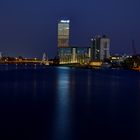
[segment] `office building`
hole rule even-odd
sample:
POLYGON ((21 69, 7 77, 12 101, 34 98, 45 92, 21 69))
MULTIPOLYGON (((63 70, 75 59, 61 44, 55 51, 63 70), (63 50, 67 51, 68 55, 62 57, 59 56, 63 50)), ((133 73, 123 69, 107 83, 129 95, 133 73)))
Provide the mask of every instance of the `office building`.
POLYGON ((66 47, 62 48, 63 47, 59 48, 58 49, 59 63, 62 64, 69 64, 74 63, 85 64, 89 62, 90 61, 91 53, 91 48, 89 47, 70 47, 64 48, 66 47))
POLYGON ((60 22, 58 24, 58 48, 65 48, 69 47, 69 29, 70 27, 69 26, 70 20, 60 20, 60 22))
POLYGON ((101 37, 102 36, 96 36, 96 37, 91 39, 92 43, 91 52, 91 59, 93 60, 97 60, 98 61, 103 60, 110 57, 110 39, 105 36, 101 37))
POLYGON ((103 36, 100 40, 100 60, 103 60, 110 57, 110 39, 105 36, 103 36))
POLYGON ((91 48, 89 47, 84 47, 70 46, 69 42, 70 28, 70 20, 60 20, 60 22, 58 24, 58 43, 57 54, 59 58, 59 64, 63 64, 80 63, 85 63, 89 62, 91 55, 91 48))

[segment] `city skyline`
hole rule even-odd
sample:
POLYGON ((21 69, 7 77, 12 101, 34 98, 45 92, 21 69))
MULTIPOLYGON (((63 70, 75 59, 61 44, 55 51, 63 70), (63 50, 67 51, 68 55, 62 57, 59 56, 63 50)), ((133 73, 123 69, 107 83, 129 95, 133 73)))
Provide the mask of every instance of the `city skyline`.
POLYGON ((49 57, 54 57, 57 51, 57 24, 59 20, 64 19, 70 19, 71 33, 70 40, 71 44, 78 46, 90 46, 90 40, 92 36, 106 34, 111 40, 111 53, 125 53, 132 54, 133 52, 131 45, 132 40, 135 40, 135 44, 138 54, 140 51, 140 44, 139 40, 140 28, 139 29, 140 21, 140 17, 139 13, 140 11, 139 6, 140 2, 138 0, 132 1, 133 0, 128 0, 127 3, 124 0, 123 2, 119 0, 114 2, 110 0, 105 1, 90 0, 82 2, 78 0, 76 2, 72 1, 68 1, 60 0, 59 3, 56 1, 48 1, 40 0, 42 1, 25 0, 24 2, 20 2, 16 0, 11 2, 10 0, 5 1, 3 0, 0 3, 1 6, 0 11, 0 16, 1 20, 0 25, 0 51, 8 55, 12 56, 21 55, 27 57, 42 57, 43 52, 47 52, 49 55, 49 57))

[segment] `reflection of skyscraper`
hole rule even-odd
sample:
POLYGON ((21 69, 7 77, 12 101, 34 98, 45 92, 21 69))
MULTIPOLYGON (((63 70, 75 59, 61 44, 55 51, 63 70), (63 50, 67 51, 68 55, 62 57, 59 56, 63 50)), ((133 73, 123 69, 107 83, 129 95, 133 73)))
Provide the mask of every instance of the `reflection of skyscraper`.
POLYGON ((61 20, 58 24, 58 48, 67 47, 69 47, 69 26, 70 20, 61 20))

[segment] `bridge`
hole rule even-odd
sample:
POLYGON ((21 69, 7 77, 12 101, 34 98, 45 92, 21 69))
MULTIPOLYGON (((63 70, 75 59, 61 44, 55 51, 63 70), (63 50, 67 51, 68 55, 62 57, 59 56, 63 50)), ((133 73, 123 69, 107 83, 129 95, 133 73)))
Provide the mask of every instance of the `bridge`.
POLYGON ((20 60, 10 61, 6 60, 8 61, 0 61, 0 64, 48 64, 53 63, 51 61, 47 61, 37 60, 20 60))

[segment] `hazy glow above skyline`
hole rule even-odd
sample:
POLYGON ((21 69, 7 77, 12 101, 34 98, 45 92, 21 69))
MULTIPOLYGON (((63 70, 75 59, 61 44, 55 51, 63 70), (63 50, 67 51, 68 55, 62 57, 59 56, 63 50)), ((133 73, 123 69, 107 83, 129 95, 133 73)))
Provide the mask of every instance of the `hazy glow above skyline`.
POLYGON ((129 0, 125 1, 119 0, 115 1, 111 0, 99 0, 90 0, 84 1, 76 0, 78 1, 70 0, 72 1, 64 0, 59 0, 59 2, 55 0, 26 0, 22 1, 16 0, 13 1, 9 0, 1 0, 0 3, 0 51, 7 55, 11 55, 15 56, 20 55, 27 57, 42 57, 43 52, 47 52, 49 55, 49 57, 54 57, 56 53, 57 43, 57 23, 62 19, 70 19, 70 44, 73 45, 86 46, 90 46, 90 40, 92 36, 106 34, 111 40, 111 53, 132 53, 131 41, 134 39, 137 52, 140 53, 140 44, 139 40, 140 30, 140 7, 139 9, 140 1, 138 0, 129 0))

